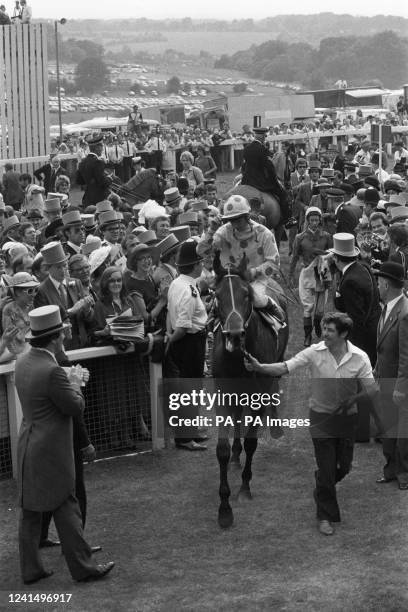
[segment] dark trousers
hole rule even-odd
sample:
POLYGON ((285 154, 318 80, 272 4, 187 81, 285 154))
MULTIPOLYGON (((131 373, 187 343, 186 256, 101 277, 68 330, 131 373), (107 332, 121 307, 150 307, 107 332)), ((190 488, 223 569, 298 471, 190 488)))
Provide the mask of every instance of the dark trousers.
POLYGON ((340 511, 337 500, 336 489, 336 484, 340 481, 350 472, 352 465, 356 419, 355 415, 344 417, 327 415, 311 411, 311 431, 317 467, 315 474, 316 486, 314 490, 314 497, 317 508, 317 519, 322 520, 327 520, 331 522, 340 522, 340 511))
POLYGON ((397 479, 399 483, 404 485, 408 483, 408 406, 397 406, 393 401, 391 395, 381 394, 381 409, 383 429, 382 442, 383 453, 386 463, 383 469, 384 477, 388 479, 397 479))
MULTIPOLYGON (((63 502, 59 507, 52 511, 52 514, 61 543, 63 552, 70 572, 74 580, 80 580, 97 572, 96 564, 92 557, 91 549, 84 538, 81 515, 78 502, 72 494, 68 499, 63 502)), ((20 515, 19 530, 19 547, 21 572, 23 580, 35 579, 45 571, 39 551, 39 546, 42 518, 43 513, 27 510, 23 508, 20 515)))
MULTIPOLYGON (((81 450, 76 448, 74 444, 75 477, 75 493, 80 509, 82 521, 82 527, 85 528, 87 505, 87 499, 84 478, 84 470, 81 450)), ((49 527, 53 514, 52 512, 44 512, 42 520, 40 541, 42 542, 48 538, 49 527)))
MULTIPOLYGON (((171 345, 168 358, 172 365, 174 373, 174 367, 177 368, 178 378, 183 379, 199 379, 203 377, 204 369, 206 338, 206 333, 204 331, 194 334, 186 334, 183 338, 171 345)), ((182 426, 177 428, 177 436, 175 439, 176 444, 190 441, 198 435, 197 428, 182 426)), ((194 413, 191 406, 181 406, 177 412, 177 416, 181 418, 191 418, 196 415, 197 408, 194 408, 194 413)), ((188 393, 192 391, 191 384, 183 390, 188 393)), ((181 381, 180 391, 183 391, 182 387, 183 383, 181 381)))
POLYGON ((124 157, 122 162, 123 166, 123 180, 124 182, 128 182, 134 173, 132 173, 133 164, 132 159, 131 157, 124 157))

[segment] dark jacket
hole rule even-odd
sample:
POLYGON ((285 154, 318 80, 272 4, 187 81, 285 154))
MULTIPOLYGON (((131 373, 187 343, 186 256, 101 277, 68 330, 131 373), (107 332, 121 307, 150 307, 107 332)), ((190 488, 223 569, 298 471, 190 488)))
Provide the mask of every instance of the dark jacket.
POLYGON ((11 169, 3 174, 2 180, 3 186, 3 198, 6 205, 13 206, 15 209, 19 209, 23 201, 25 196, 24 192, 20 186, 19 181, 19 174, 11 169))
POLYGON ((93 205, 103 200, 108 196, 109 192, 110 179, 106 176, 104 171, 105 167, 105 163, 94 154, 91 153, 80 162, 77 173, 77 182, 81 185, 85 185, 85 190, 82 202, 84 206, 93 205))
POLYGON ((357 261, 352 264, 342 276, 338 289, 339 296, 334 299, 335 308, 348 314, 353 322, 353 329, 348 339, 354 344, 368 354, 372 365, 376 363, 376 337, 378 321, 381 313, 377 283, 370 269, 366 264, 357 261))
POLYGON ((362 213, 360 207, 352 204, 344 204, 338 211, 336 215, 337 221, 337 232, 342 232, 351 233, 355 235, 355 229, 359 223, 362 213))
POLYGON ((394 306, 389 314, 381 331, 378 328, 377 347, 378 359, 376 369, 382 392, 392 396, 394 390, 408 395, 408 300, 406 296, 402 296, 394 306))
POLYGON ((61 175, 66 175, 66 170, 61 166, 55 171, 51 164, 48 163, 33 172, 34 176, 40 181, 43 181, 43 185, 45 190, 46 196, 50 192, 55 192, 55 187, 56 179, 61 175))

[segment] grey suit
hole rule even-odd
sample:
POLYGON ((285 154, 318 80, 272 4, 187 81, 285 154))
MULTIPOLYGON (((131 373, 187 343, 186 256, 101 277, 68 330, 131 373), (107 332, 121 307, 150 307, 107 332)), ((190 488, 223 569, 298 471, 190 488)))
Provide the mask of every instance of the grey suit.
POLYGON ((74 580, 80 580, 98 572, 91 555, 91 550, 83 536, 81 516, 78 502, 74 496, 75 474, 73 447, 72 417, 81 415, 84 408, 84 397, 72 387, 65 372, 57 363, 52 354, 40 349, 32 348, 16 361, 15 381, 23 412, 23 419, 18 440, 18 487, 21 510, 19 533, 20 560, 22 576, 25 581, 39 578, 45 572, 39 552, 42 511, 52 512, 68 567, 74 580))
POLYGON ((384 426, 383 451, 386 461, 384 468, 384 478, 389 479, 397 479, 400 484, 408 484, 408 300, 404 295, 395 303, 381 330, 381 322, 379 323, 377 337, 377 359, 376 372, 379 378, 381 398, 381 415, 384 426), (392 398, 394 390, 406 395, 402 405, 396 405, 392 398))

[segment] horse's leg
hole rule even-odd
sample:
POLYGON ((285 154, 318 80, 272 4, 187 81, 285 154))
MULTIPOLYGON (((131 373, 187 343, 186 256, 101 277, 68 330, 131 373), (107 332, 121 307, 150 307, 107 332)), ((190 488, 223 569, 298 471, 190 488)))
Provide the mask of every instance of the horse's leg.
POLYGON ((220 469, 220 481, 219 494, 221 502, 219 507, 218 516, 218 521, 221 528, 229 528, 233 523, 233 514, 232 509, 229 503, 230 489, 228 482, 228 465, 230 457, 230 444, 228 438, 219 438, 218 441, 216 451, 218 461, 220 469))
POLYGON ((240 424, 235 418, 234 423, 234 438, 232 448, 232 453, 231 462, 234 466, 239 467, 240 465, 240 455, 242 451, 241 436, 241 429, 240 424))
POLYGON ((250 437, 247 434, 244 440, 244 448, 246 455, 245 465, 242 474, 242 484, 238 495, 242 495, 248 499, 252 499, 252 495, 250 489, 250 482, 252 478, 252 462, 253 456, 256 450, 258 442, 256 431, 254 432, 252 428, 250 437))

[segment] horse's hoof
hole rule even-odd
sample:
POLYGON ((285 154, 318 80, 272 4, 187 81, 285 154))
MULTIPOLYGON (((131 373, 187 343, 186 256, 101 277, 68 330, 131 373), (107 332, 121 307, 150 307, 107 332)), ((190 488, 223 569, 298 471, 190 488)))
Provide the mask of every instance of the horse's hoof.
POLYGON ((225 529, 231 527, 233 523, 233 513, 231 508, 230 510, 226 511, 219 511, 218 516, 218 520, 219 526, 223 529, 225 529))
POLYGON ((238 494, 238 498, 242 498, 247 500, 251 500, 253 499, 252 494, 249 488, 243 488, 241 487, 238 494))

